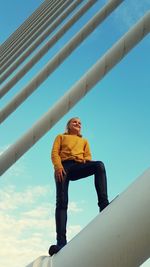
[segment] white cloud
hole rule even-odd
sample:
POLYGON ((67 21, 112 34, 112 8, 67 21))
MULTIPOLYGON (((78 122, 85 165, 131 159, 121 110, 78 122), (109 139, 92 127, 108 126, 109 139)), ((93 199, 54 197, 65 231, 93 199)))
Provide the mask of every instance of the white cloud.
POLYGON ((42 187, 28 188, 22 192, 16 192, 14 186, 9 186, 11 187, 1 189, 0 194, 1 212, 0 217, 1 225, 0 230, 2 247, 0 252, 1 256, 0 256, 2 263, 0 265, 6 267, 12 265, 12 262, 14 262, 13 266, 18 267, 27 265, 28 262, 42 254, 47 253, 46 248, 48 248, 50 242, 54 237, 54 221, 50 218, 49 214, 50 206, 48 208, 48 203, 44 203, 39 206, 39 202, 38 199, 47 191, 47 187, 42 187), (31 215, 33 211, 33 215, 31 215))
POLYGON ((10 186, 6 188, 3 188, 0 193, 0 208, 3 210, 8 210, 12 209, 12 210, 16 209, 20 206, 27 204, 33 204, 37 199, 38 198, 45 195, 48 192, 49 188, 48 186, 38 186, 34 188, 35 187, 28 187, 25 191, 19 192, 15 191, 15 187, 14 186, 10 186))
MULTIPOLYGON (((14 186, 10 186, 1 188, 0 193, 0 208, 1 212, 0 217, 1 225, 0 229, 1 243, 2 244, 0 252, 0 266, 6 267, 10 266, 17 267, 25 266, 37 258, 42 255, 48 255, 47 251, 50 245, 55 242, 55 217, 54 215, 55 209, 54 205, 47 202, 44 197, 47 193, 49 196, 49 186, 43 186, 29 187, 25 188, 23 192, 18 192, 14 186)), ((81 225, 68 225, 68 241, 76 234, 81 230, 81 225)), ((70 205, 70 212, 78 212, 82 210, 79 209, 77 204, 72 202, 70 205)))
POLYGON ((74 213, 82 212, 83 210, 81 207, 80 209, 78 203, 74 202, 70 202, 68 206, 68 211, 74 213))

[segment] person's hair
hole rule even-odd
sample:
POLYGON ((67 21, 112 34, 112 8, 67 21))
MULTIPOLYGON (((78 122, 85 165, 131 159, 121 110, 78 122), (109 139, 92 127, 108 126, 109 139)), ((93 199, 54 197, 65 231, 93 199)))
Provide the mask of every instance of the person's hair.
MULTIPOLYGON (((69 120, 66 125, 65 133, 63 134, 69 134, 69 126, 72 120, 77 119, 79 119, 79 117, 74 117, 70 119, 69 120)), ((79 132, 78 136, 82 137, 82 134, 80 133, 79 132)))

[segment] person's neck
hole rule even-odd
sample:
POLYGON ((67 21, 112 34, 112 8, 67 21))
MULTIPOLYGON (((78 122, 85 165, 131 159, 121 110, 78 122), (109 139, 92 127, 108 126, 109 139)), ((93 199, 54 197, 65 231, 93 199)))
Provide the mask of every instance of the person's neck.
POLYGON ((79 132, 74 131, 70 131, 69 133, 70 135, 74 135, 78 136, 79 134, 79 132))

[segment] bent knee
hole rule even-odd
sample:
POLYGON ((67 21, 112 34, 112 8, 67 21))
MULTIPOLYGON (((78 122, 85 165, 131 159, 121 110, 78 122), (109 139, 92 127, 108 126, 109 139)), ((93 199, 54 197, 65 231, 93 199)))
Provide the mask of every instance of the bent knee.
POLYGON ((101 161, 96 161, 96 166, 102 170, 105 170, 105 166, 103 162, 101 161))

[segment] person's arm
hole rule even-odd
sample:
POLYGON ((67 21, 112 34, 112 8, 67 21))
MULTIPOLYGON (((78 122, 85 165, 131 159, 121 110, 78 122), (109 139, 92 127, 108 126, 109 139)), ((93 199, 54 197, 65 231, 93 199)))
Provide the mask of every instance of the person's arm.
POLYGON ((63 136, 59 135, 55 138, 55 141, 54 141, 51 153, 51 156, 52 162, 54 166, 55 171, 55 175, 58 180, 58 181, 62 181, 64 179, 64 175, 66 174, 62 164, 61 161, 60 153, 61 145, 62 137, 63 136))
POLYGON ((88 142, 86 139, 85 143, 84 152, 84 160, 86 161, 90 161, 92 157, 91 156, 90 147, 88 142))

